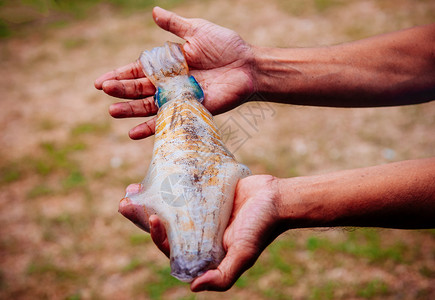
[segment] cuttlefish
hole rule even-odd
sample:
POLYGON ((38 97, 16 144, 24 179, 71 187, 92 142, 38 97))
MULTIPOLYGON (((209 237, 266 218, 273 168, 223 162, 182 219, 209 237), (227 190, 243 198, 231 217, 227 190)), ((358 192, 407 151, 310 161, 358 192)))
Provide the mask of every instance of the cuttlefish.
POLYGON ((181 45, 168 42, 163 46, 142 53, 138 60, 146 76, 156 88, 154 99, 159 109, 157 115, 153 156, 146 176, 138 189, 128 190, 120 204, 121 212, 143 230, 150 232, 148 219, 152 215, 157 215, 164 225, 170 247, 170 256, 171 274, 183 282, 190 282, 208 270, 216 268, 225 255, 222 243, 224 231, 228 223, 232 209, 236 185, 239 179, 250 175, 250 170, 236 160, 232 153, 226 148, 211 114, 201 103, 205 97, 203 91, 193 76, 189 75, 189 71, 181 45))

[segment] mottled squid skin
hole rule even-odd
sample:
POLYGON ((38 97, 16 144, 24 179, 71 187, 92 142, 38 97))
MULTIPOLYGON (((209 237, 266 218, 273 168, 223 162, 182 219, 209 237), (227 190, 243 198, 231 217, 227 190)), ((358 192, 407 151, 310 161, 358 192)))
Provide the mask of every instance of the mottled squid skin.
POLYGON ((200 102, 202 91, 194 79, 187 74, 187 66, 182 55, 172 53, 181 50, 177 44, 166 44, 165 47, 153 49, 155 55, 145 52, 149 65, 144 67, 145 74, 157 86, 156 104, 161 105, 157 114, 155 141, 152 160, 148 172, 139 190, 127 191, 126 197, 121 201, 120 206, 127 207, 122 213, 144 230, 149 231, 148 217, 154 213, 161 219, 167 232, 170 249, 171 274, 183 282, 190 282, 206 271, 217 267, 225 254, 222 244, 223 233, 227 225, 232 209, 235 190, 238 180, 251 174, 249 169, 236 161, 233 155, 226 149, 212 116, 200 102), (163 50, 166 55, 172 55, 169 65, 162 66, 162 61, 156 63, 154 60, 156 55, 161 59, 163 50), (173 72, 158 72, 160 67, 173 72))

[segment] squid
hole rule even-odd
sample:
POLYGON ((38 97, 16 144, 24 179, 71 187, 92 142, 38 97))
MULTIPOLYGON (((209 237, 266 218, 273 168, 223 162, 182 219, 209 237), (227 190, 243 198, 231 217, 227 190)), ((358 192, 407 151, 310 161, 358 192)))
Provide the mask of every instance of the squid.
POLYGON ((218 128, 211 114, 202 104, 204 93, 197 81, 190 74, 181 44, 168 42, 163 46, 142 53, 137 61, 146 76, 157 89, 153 99, 158 107, 153 154, 147 174, 138 188, 128 189, 125 196, 120 203, 120 212, 143 230, 149 232, 150 228, 148 220, 151 215, 157 215, 164 225, 170 247, 170 257, 171 275, 184 282, 190 282, 210 269, 216 268, 225 256, 222 240, 224 231, 227 226, 232 210, 235 191, 238 180, 251 174, 249 168, 238 162, 230 151, 225 147, 218 128))

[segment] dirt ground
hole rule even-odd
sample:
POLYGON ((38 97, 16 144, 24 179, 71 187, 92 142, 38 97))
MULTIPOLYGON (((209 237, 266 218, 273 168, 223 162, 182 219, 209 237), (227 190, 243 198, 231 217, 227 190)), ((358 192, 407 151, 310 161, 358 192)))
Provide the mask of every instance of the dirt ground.
MULTIPOLYGON (((108 105, 116 100, 94 89, 93 81, 102 73, 135 60, 142 51, 178 39, 161 30, 153 23, 150 10, 127 14, 108 5, 98 5, 84 18, 63 24, 38 26, 23 33, 0 41, 0 176, 0 299, 221 299, 400 299, 435 299, 435 232, 430 230, 349 229, 297 230, 286 233, 264 252, 256 266, 245 274, 229 292, 192 294, 187 286, 170 277, 167 258, 154 247, 149 237, 117 213, 117 205, 129 183, 141 181, 149 165, 153 140, 132 141, 127 136, 127 131, 141 120, 113 120, 107 113, 108 105)), ((240 137, 244 144, 230 143, 229 149, 256 174, 267 173, 283 177, 310 175, 435 155, 435 102, 404 107, 347 109, 255 104, 244 105, 228 113, 215 117, 219 125, 235 119, 244 129, 240 137), (247 123, 247 108, 259 115, 256 125, 247 123)), ((341 43, 435 21, 435 1, 393 1, 280 1, 258 2, 243 0, 187 1, 172 5, 173 10, 186 17, 201 17, 235 30, 251 44, 281 47, 313 47, 341 43)))

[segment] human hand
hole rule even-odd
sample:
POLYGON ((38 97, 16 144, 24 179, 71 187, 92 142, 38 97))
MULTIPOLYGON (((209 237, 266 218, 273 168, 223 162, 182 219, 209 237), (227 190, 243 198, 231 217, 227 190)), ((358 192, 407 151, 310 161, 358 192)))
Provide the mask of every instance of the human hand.
MULTIPOLYGON (((240 180, 236 188, 233 211, 223 237, 223 246, 227 253, 224 259, 216 269, 210 270, 190 283, 192 291, 197 292, 207 290, 223 291, 229 289, 241 275, 245 271, 251 267, 265 248, 283 231, 278 217, 277 204, 278 191, 276 179, 269 175, 254 175, 240 180)), ((132 205, 120 204, 120 212, 136 224, 147 222, 152 239, 159 249, 169 257, 170 250, 164 226, 156 215, 151 216, 148 221, 134 213, 135 209, 132 205)), ((128 187, 134 189, 135 185, 128 187)))
MULTIPOLYGON (((191 72, 203 89, 205 96, 203 104, 213 115, 225 112, 239 105, 255 92, 256 86, 253 74, 253 53, 251 47, 235 32, 202 19, 192 19, 184 18, 156 6, 153 10, 153 18, 158 26, 186 40, 183 46, 185 56, 191 72)), ((152 96, 155 92, 155 88, 145 76, 139 64, 132 63, 100 76, 95 82, 95 87, 114 97, 136 100, 112 104, 109 109, 110 114, 115 118, 144 117, 155 115, 158 109, 155 104, 152 96)), ((133 139, 145 138, 153 134, 155 130, 155 117, 129 130, 129 136, 133 139)))
POLYGON ((269 175, 255 175, 241 179, 237 184, 233 209, 227 228, 224 233, 223 240, 223 246, 227 253, 217 269, 210 270, 193 281, 191 285, 192 291, 196 292, 208 290, 213 291, 224 291, 229 289, 245 271, 252 267, 265 248, 279 235, 283 232, 283 228, 281 227, 277 208, 279 195, 276 178, 269 175))

